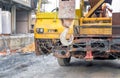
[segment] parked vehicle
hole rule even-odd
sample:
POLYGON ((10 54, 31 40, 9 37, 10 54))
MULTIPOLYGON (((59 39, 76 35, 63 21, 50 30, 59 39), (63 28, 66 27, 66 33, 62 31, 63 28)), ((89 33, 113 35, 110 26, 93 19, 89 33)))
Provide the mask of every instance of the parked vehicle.
MULTIPOLYGON (((59 5, 60 6, 56 5, 48 0, 49 1, 44 3, 43 1, 39 0, 39 5, 40 5, 36 14, 37 17, 35 26, 34 30, 36 49, 36 53, 37 55, 53 53, 58 59, 58 63, 62 66, 64 66, 69 65, 71 57, 74 57, 80 59, 84 59, 88 61, 91 61, 95 59, 116 59, 120 58, 120 35, 119 28, 120 22, 118 21, 120 18, 117 18, 116 15, 119 15, 120 15, 120 12, 116 13, 118 14, 113 13, 113 16, 111 17, 102 16, 103 10, 101 9, 106 0, 60 0, 56 0, 59 5), (54 7, 51 11, 47 8, 52 8, 50 7, 54 7), (77 7, 75 10, 75 6, 77 6, 80 5, 78 9, 77 7), (52 6, 48 4, 52 4, 54 6, 52 6), (115 22, 116 20, 117 22, 117 23, 115 22), (77 1, 76 3, 74 2, 77 1)), ((116 0, 112 0, 114 1, 116 0)))

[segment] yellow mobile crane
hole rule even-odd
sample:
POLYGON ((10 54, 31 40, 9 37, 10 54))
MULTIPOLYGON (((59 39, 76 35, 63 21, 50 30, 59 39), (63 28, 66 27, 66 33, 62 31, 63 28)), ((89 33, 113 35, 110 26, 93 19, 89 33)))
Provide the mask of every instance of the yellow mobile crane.
POLYGON ((36 23, 34 29, 35 41, 36 53, 37 55, 53 53, 58 59, 58 63, 62 66, 69 65, 71 57, 73 57, 88 60, 86 61, 90 61, 94 59, 115 59, 120 57, 120 51, 119 53, 120 48, 120 44, 117 42, 120 41, 120 40, 118 36, 113 36, 112 18, 110 17, 105 17, 101 16, 101 14, 103 11, 102 12, 101 7, 105 2, 105 0, 56 0, 55 1, 59 3, 59 6, 54 7, 52 10, 48 9, 48 8, 52 6, 45 4, 48 3, 52 4, 52 2, 48 2, 51 1, 53 0, 47 0, 49 1, 47 2, 42 1, 44 0, 39 0, 38 7, 38 9, 36 13, 37 18, 36 19, 36 23), (75 9, 75 5, 75 1, 80 1, 76 3, 79 3, 79 8, 75 9), (86 9, 86 8, 90 6, 90 9, 86 9), (86 10, 90 10, 88 12, 84 11, 86 10), (47 10, 50 10, 48 13, 47 10), (100 15, 98 17, 97 13, 98 14, 100 15))

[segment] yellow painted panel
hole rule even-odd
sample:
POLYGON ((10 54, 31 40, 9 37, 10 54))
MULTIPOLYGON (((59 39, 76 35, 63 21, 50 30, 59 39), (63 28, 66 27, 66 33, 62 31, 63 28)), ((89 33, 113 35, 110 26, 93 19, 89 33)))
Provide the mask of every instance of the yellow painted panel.
MULTIPOLYGON (((58 19, 42 19, 35 21, 37 22, 35 26, 35 30, 37 28, 44 28, 44 33, 48 33, 48 29, 57 29, 59 31, 56 33, 60 33, 63 32, 64 28, 62 25, 60 20, 58 19)), ((70 27, 70 32, 68 33, 73 33, 73 32, 72 28, 74 27, 70 27)))
POLYGON ((61 34, 57 34, 53 33, 55 34, 35 34, 35 38, 39 38, 46 39, 59 39, 60 35, 61 34))
POLYGON ((80 18, 80 26, 84 28, 80 28, 80 34, 87 34, 87 35, 112 35, 112 18, 80 18), (83 27, 84 25, 86 28, 83 27), (93 26, 94 28, 90 27, 93 26), (106 26, 107 28, 105 28, 106 26), (95 27, 94 27, 95 26, 95 27), (98 27, 97 27, 98 26, 98 27), (95 27, 96 27, 96 28, 95 27), (101 27, 101 28, 100 28, 101 27), (104 27, 104 28, 103 27, 104 27), (109 28, 108 27, 109 27, 109 28))
MULTIPOLYGON (((39 38, 46 39, 59 39, 60 38, 60 34, 54 34, 56 33, 52 34, 35 34, 35 38, 39 38)), ((68 34, 66 38, 69 39, 71 35, 72 34, 68 34)))
POLYGON ((36 15, 37 18, 45 19, 48 18, 52 18, 50 19, 54 18, 58 18, 58 17, 57 13, 52 13, 54 12, 49 13, 51 12, 46 13, 42 12, 44 13, 41 12, 38 12, 36 15))
POLYGON ((95 35, 112 35, 112 28, 80 28, 80 34, 95 35))
MULTIPOLYGON (((37 19, 34 30, 35 38, 46 38, 55 39, 55 38, 59 39, 60 38, 60 34, 64 31, 64 27, 62 25, 60 20, 58 19, 39 19, 38 21, 37 19), (43 28, 44 29, 44 33, 42 34, 38 34, 36 31, 37 28, 43 28), (58 31, 56 32, 48 32, 49 29, 55 29, 58 31)), ((70 27, 70 29, 68 33, 69 34, 73 34, 73 27, 70 27)))

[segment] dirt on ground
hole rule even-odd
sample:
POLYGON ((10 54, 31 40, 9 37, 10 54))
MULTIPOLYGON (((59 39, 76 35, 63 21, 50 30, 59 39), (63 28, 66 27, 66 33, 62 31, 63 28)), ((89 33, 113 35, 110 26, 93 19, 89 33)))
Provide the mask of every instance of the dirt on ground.
POLYGON ((91 65, 87 65, 89 64, 83 60, 72 58, 70 66, 64 67, 59 66, 57 62, 57 59, 51 55, 43 56, 37 56, 33 53, 17 53, 12 55, 6 56, 0 56, 0 78, 120 78, 120 61, 118 60, 106 60, 102 61, 98 60, 92 62, 91 65))

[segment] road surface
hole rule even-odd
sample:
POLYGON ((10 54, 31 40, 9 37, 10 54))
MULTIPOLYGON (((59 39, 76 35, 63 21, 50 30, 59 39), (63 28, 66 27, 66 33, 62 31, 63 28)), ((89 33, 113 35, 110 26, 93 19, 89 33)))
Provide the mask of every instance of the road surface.
POLYGON ((62 67, 58 65, 57 60, 56 58, 51 55, 45 56, 35 56, 35 54, 33 53, 28 53, 24 54, 20 53, 17 53, 13 55, 10 55, 6 57, 1 56, 0 59, 0 78, 120 78, 120 61, 118 60, 113 60, 107 61, 109 60, 101 61, 93 61, 91 66, 88 66, 86 62, 84 60, 80 60, 73 58, 72 57, 71 65, 67 67, 62 67))

